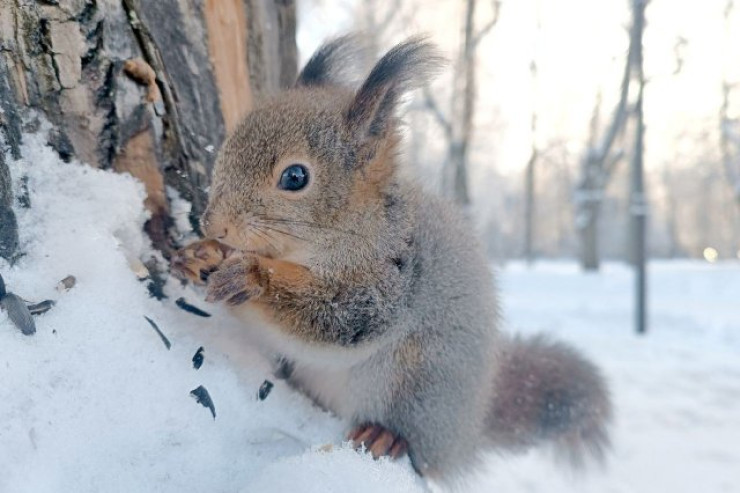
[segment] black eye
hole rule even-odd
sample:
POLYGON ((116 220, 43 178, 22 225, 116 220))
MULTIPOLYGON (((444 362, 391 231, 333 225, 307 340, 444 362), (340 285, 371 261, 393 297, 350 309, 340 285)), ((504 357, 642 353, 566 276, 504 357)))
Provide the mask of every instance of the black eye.
POLYGON ((309 174, 308 170, 304 165, 298 164, 293 164, 286 168, 282 174, 278 186, 281 189, 291 191, 297 191, 302 189, 309 183, 309 174))

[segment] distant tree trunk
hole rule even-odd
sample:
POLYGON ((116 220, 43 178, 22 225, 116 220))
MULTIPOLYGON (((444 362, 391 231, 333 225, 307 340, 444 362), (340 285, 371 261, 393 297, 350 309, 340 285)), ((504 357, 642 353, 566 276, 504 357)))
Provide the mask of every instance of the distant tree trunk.
POLYGON ((599 234, 599 223, 598 219, 600 215, 601 199, 589 199, 587 204, 583 205, 578 212, 579 218, 583 223, 577 225, 580 232, 581 242, 581 265, 584 270, 589 271, 595 271, 599 269, 600 265, 599 234))
MULTIPOLYGON (((64 160, 77 159, 95 167, 131 173, 144 183, 147 191, 146 207, 153 213, 145 228, 155 244, 166 256, 175 245, 170 233, 171 218, 164 185, 170 185, 193 204, 191 221, 195 225, 205 205, 205 191, 217 150, 229 130, 252 105, 254 98, 292 82, 296 73, 295 8, 293 0, 164 0, 150 1, 64 0, 52 1, 0 0, 0 129, 14 159, 20 157, 21 131, 35 131, 34 113, 52 123, 48 141, 64 160)), ((7 171, 0 161, 0 221, 7 220, 5 212, 10 195, 4 182, 7 171)))
POLYGON ((665 203, 667 231, 669 246, 668 257, 672 259, 679 255, 679 246, 677 222, 677 206, 676 195, 673 189, 673 180, 669 168, 666 167, 661 173, 662 183, 665 190, 665 203))
MULTIPOLYGON (((538 157, 537 138, 537 108, 535 107, 538 69, 537 62, 537 51, 535 46, 530 64, 530 69, 532 88, 532 99, 533 103, 530 119, 531 145, 530 156, 525 169, 525 223, 524 256, 529 265, 534 261, 535 253, 534 245, 535 237, 536 195, 535 174, 538 157)), ((538 36, 541 29, 541 25, 539 3, 536 3, 536 26, 538 36)))
POLYGON ((575 195, 576 211, 576 227, 580 234, 581 242, 581 263, 584 270, 598 270, 600 263, 600 257, 598 237, 599 217, 606 187, 616 164, 622 158, 622 153, 612 151, 615 141, 624 128, 628 115, 629 84, 632 67, 631 61, 633 46, 631 38, 620 88, 620 95, 610 123, 600 140, 596 137, 601 99, 599 94, 591 124, 590 141, 582 162, 580 178, 575 195))
POLYGON ((536 195, 535 190, 535 170, 537 158, 537 150, 533 143, 531 151, 530 158, 527 164, 525 172, 525 236, 524 255, 527 263, 533 263, 535 254, 534 250, 535 220, 535 199, 536 195))
POLYGON ((456 202, 463 206, 468 206, 470 202, 467 179, 467 172, 468 150, 472 133, 476 89, 475 84, 476 68, 475 49, 477 43, 475 39, 476 34, 474 25, 475 17, 476 0, 466 0, 466 5, 463 43, 454 80, 457 90, 458 97, 453 100, 453 107, 454 123, 452 129, 452 140, 448 148, 447 171, 446 181, 450 187, 449 191, 456 202))
POLYGON ((460 54, 455 63, 455 70, 451 103, 451 115, 448 119, 441 110, 436 100, 428 90, 425 95, 426 105, 444 131, 448 142, 447 155, 442 172, 443 193, 465 208, 471 203, 468 188, 468 152, 473 136, 476 93, 476 58, 477 48, 482 39, 488 34, 498 21, 501 4, 499 0, 493 0, 493 17, 482 27, 476 30, 475 23, 476 0, 465 0, 465 20, 460 54))

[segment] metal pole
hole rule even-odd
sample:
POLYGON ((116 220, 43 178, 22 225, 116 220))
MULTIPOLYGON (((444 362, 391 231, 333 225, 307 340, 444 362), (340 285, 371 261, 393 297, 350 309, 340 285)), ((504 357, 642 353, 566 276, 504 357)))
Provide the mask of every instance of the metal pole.
POLYGON ((644 191, 644 174, 643 165, 645 129, 643 115, 643 95, 645 82, 643 70, 643 61, 642 38, 645 20, 644 16, 647 0, 633 0, 633 43, 635 43, 633 53, 634 73, 637 77, 638 87, 638 95, 635 107, 636 127, 635 145, 632 163, 631 190, 631 201, 630 208, 632 219, 633 260, 635 269, 635 304, 636 330, 638 334, 643 334, 647 331, 646 318, 646 226, 647 204, 644 191))

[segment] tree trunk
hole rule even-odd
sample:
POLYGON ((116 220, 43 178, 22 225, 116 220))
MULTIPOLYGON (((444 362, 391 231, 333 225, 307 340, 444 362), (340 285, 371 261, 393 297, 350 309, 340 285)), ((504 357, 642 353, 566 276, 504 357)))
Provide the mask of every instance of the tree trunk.
POLYGON ((582 268, 586 271, 595 271, 599 269, 600 265, 599 234, 599 223, 598 219, 600 211, 600 202, 596 200, 591 200, 578 214, 583 216, 581 219, 582 223, 579 227, 581 238, 581 262, 582 268))
POLYGON ((631 36, 621 82, 619 99, 610 123, 600 140, 597 137, 601 99, 601 94, 599 93, 591 121, 589 144, 585 154, 581 168, 581 176, 576 192, 576 226, 583 241, 581 248, 581 263, 584 271, 598 270, 600 262, 600 253, 597 235, 601 204, 597 202, 604 200, 606 188, 615 167, 623 153, 613 151, 613 147, 618 137, 624 130, 628 115, 629 84, 632 73, 633 41, 631 36))
MULTIPOLYGON (((155 244, 166 256, 175 245, 169 231, 172 222, 164 185, 170 185, 193 204, 191 221, 195 227, 206 202, 205 192, 217 149, 228 132, 252 106, 254 98, 292 83, 296 74, 295 7, 293 0, 79 0, 0 0, 0 129, 14 159, 20 157, 21 133, 38 127, 34 114, 52 123, 48 141, 64 160, 77 159, 94 167, 131 173, 145 183, 147 194, 146 207, 153 213, 145 228, 155 244)), ((5 213, 9 197, 3 173, 8 172, 0 162, 0 221, 7 220, 5 213)), ((8 257, 6 244, 13 244, 0 237, 0 253, 8 257)))
POLYGON ((525 216, 524 221, 525 225, 524 254, 525 259, 528 264, 533 264, 535 257, 534 241, 535 233, 535 203, 536 199, 535 184, 535 171, 537 159, 537 150, 533 142, 530 158, 527 164, 525 172, 525 216))
POLYGON ((466 207, 470 205, 467 177, 468 151, 473 131, 474 106, 476 97, 476 35, 474 27, 476 0, 467 0, 466 7, 464 33, 462 52, 460 59, 462 67, 460 71, 462 76, 459 80, 463 86, 459 92, 462 96, 458 131, 450 148, 450 164, 453 170, 453 190, 455 201, 462 206, 466 207))

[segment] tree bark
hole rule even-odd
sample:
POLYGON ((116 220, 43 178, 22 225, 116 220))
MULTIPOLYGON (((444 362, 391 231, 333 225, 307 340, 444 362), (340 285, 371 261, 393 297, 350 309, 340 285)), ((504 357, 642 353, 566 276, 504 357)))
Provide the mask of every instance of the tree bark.
MULTIPOLYGON (((44 0, 0 0, 0 129, 14 159, 20 157, 22 131, 33 131, 35 114, 52 123, 48 141, 64 160, 77 159, 94 167, 131 173, 145 183, 147 194, 146 206, 152 214, 146 228, 156 247, 166 255, 175 247, 165 186, 169 185, 193 203, 191 221, 197 230, 197 220, 205 205, 209 176, 218 149, 226 134, 253 105, 254 98, 292 83, 296 75, 295 6, 293 0, 44 0)), ((11 194, 0 185, 0 219, 11 194)), ((5 168, 0 164, 0 179, 5 168)))

